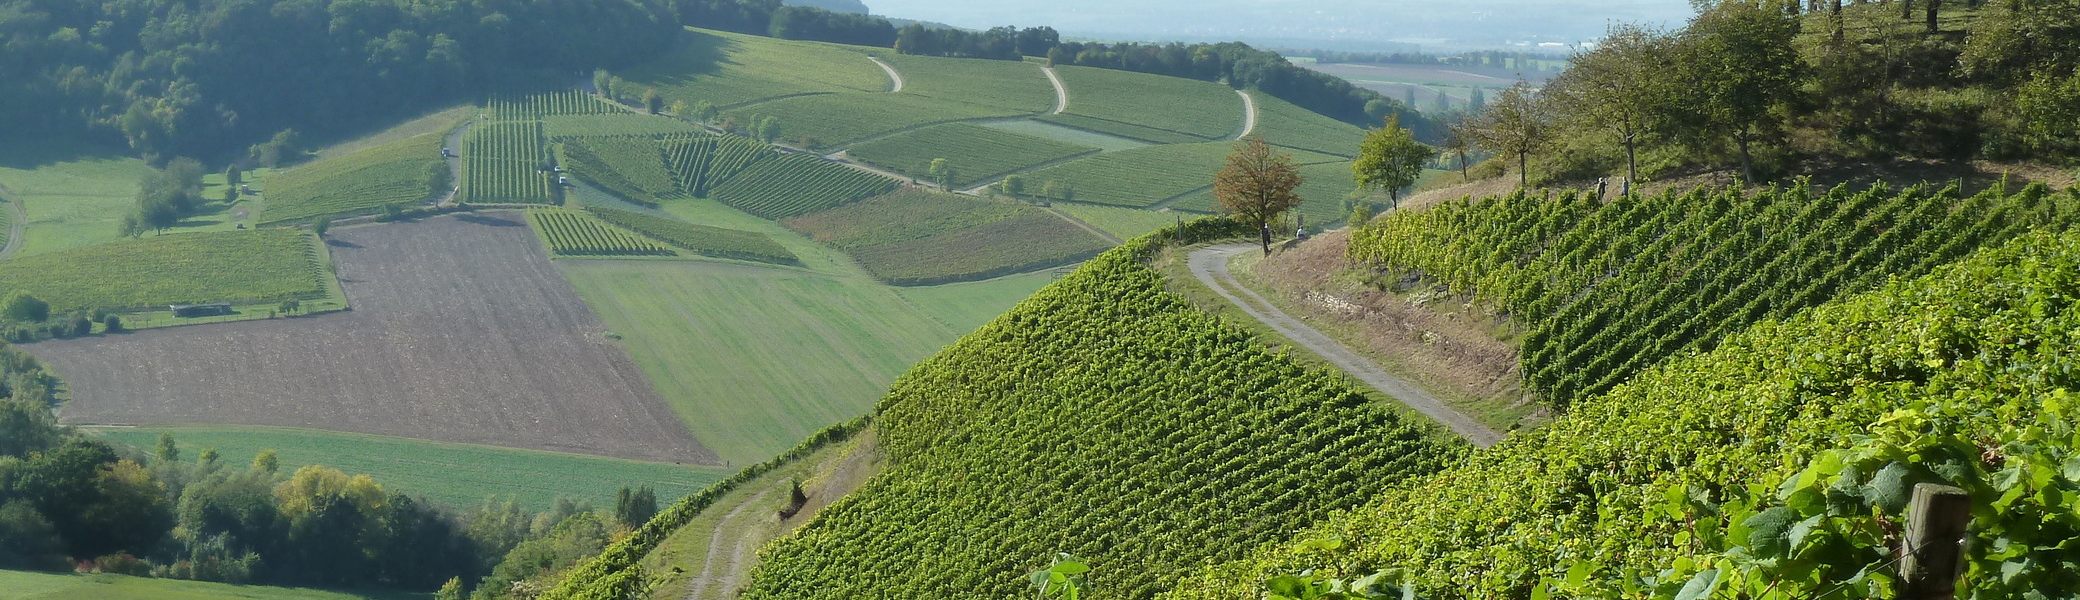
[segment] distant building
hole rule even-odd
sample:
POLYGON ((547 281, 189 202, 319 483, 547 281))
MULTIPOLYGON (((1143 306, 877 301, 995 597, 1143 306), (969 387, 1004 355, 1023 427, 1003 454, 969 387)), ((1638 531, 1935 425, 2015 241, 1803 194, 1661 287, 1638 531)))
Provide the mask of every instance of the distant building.
POLYGON ((170 305, 169 307, 174 316, 178 318, 188 318, 229 315, 233 313, 232 306, 229 302, 210 303, 189 305, 170 305))

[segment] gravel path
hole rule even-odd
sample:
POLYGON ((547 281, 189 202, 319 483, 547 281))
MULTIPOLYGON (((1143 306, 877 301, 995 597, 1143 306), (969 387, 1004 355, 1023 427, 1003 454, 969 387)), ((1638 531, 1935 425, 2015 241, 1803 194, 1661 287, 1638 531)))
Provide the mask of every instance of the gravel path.
POLYGON ((1061 114, 1065 111, 1068 104, 1068 95, 1065 86, 1053 67, 1043 67, 1043 71, 1051 83, 1055 91, 1056 97, 1056 104, 1051 114, 1061 114))
POLYGON ((886 72, 893 82, 893 88, 890 93, 901 92, 905 86, 904 80, 900 73, 890 65, 876 57, 869 56, 868 59, 872 61, 886 72))
POLYGON ((1189 268, 1195 277, 1243 311, 1296 343, 1309 349, 1352 376, 1443 424, 1478 446, 1490 446, 1502 439, 1502 434, 1447 406, 1426 391, 1388 373, 1319 331, 1288 315, 1234 279, 1228 268, 1229 258, 1239 253, 1258 251, 1260 247, 1251 243, 1200 248, 1189 255, 1189 268), (1255 302, 1248 302, 1237 296, 1238 292, 1255 302))
POLYGON ((1245 106, 1245 119, 1242 131, 1233 138, 1237 140, 1247 137, 1253 132, 1257 124, 1258 113, 1253 97, 1243 90, 1236 90, 1237 94, 1241 96, 1245 106))

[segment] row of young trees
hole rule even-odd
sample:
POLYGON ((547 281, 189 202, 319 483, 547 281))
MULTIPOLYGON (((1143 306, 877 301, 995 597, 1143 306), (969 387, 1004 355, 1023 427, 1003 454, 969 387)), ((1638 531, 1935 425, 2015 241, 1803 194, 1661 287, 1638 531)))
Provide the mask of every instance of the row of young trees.
POLYGON ((1547 180, 1587 179, 1618 171, 1631 181, 1679 168, 1733 165, 1748 179, 1781 174, 1800 159, 1889 157, 2031 159, 2059 162, 2080 160, 2080 1, 2044 0, 1986 4, 1944 21, 1929 17, 1933 30, 1876 5, 1801 14, 1797 2, 1738 0, 1709 5, 1685 27, 1671 31, 1630 24, 1615 26, 1594 49, 1575 56, 1570 67, 1541 90, 1522 83, 1493 99, 1483 114, 1452 129, 1453 139, 1512 159, 1525 185, 1534 159, 1547 180))

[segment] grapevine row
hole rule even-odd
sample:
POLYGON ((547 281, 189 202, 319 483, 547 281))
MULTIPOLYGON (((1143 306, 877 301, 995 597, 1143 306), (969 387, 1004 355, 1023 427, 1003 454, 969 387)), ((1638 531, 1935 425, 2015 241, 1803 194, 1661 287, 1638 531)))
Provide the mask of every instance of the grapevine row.
POLYGON ((566 256, 676 256, 674 251, 647 238, 612 227, 586 214, 567 210, 542 209, 528 211, 529 219, 554 254, 566 256))
POLYGON ((889 192, 896 187, 897 181, 827 161, 815 156, 789 154, 758 161, 713 189, 713 198, 727 205, 764 218, 774 219, 805 214, 889 192))
POLYGON ((467 152, 468 167, 463 197, 465 202, 480 203, 548 203, 551 197, 549 189, 555 176, 542 170, 546 163, 539 122, 493 122, 473 129, 467 152))

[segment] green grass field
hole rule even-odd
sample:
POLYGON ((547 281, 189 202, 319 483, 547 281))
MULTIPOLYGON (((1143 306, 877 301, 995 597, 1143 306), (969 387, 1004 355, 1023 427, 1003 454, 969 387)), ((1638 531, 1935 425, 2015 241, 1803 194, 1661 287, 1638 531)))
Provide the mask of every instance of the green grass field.
POLYGON ((795 41, 691 28, 682 38, 686 46, 658 60, 614 73, 634 85, 657 88, 668 100, 681 100, 691 105, 704 100, 723 107, 794 95, 847 92, 885 92, 893 84, 882 70, 858 52, 838 45, 795 41))
POLYGON ((1210 141, 1215 138, 1200 137, 1161 129, 1070 113, 1043 115, 1035 118, 1035 122, 1042 123, 1103 136, 1127 139, 1144 144, 1188 144, 1210 141))
MULTIPOLYGON (((134 212, 139 181, 150 171, 144 162, 120 150, 67 139, 49 140, 19 140, 0 145, 0 196, 21 203, 26 215, 19 257, 117 241, 121 218, 134 212)), ((233 230, 236 225, 233 215, 239 210, 253 210, 250 201, 231 206, 213 201, 170 232, 233 230)), ((214 199, 222 195, 222 175, 206 175, 203 198, 214 199)), ((267 170, 248 172, 249 181, 267 177, 267 170)))
MULTIPOLYGON (((1050 180, 1059 180, 1072 186, 1077 202, 1144 208, 1210 187, 1214 177, 1234 149, 1233 142, 1207 142, 1196 144, 1156 146, 1102 154, 1037 171, 1028 175, 1029 184, 1038 184, 1050 180)), ((1297 164, 1304 165, 1340 162, 1341 158, 1305 151, 1289 151, 1297 164)))
POLYGON ((1055 202, 1052 207, 1120 239, 1130 239, 1178 223, 1180 218, 1187 220, 1198 218, 1200 215, 1159 212, 1139 209, 1087 204, 1076 202, 1055 202))
POLYGON ((865 413, 886 391, 886 385, 909 366, 1005 310, 1052 279, 1045 273, 934 287, 896 288, 877 282, 841 251, 798 235, 777 224, 702 198, 666 201, 664 210, 688 222, 765 234, 801 258, 802 268, 786 268, 704 261, 558 261, 557 265, 600 316, 697 437, 739 468, 783 451, 824 426, 865 413))
POLYGON ((1007 218, 920 238, 856 248, 848 250, 867 270, 881 280, 897 285, 927 285, 983 279, 1065 265, 1087 259, 1112 246, 1107 241, 1055 214, 1038 210, 1007 218))
POLYGON ((1318 114, 1265 93, 1252 90, 1251 94, 1259 112, 1257 126, 1251 135, 1263 138, 1273 145, 1306 150, 1354 159, 1365 134, 1364 129, 1318 114))
POLYGON ((545 136, 554 139, 578 136, 654 136, 704 133, 704 129, 692 123, 668 116, 648 115, 618 111, 612 113, 593 115, 548 116, 542 119, 545 136))
POLYGON ((871 165, 925 179, 929 178, 929 166, 933 159, 945 158, 955 172, 954 183, 958 188, 994 181, 1011 172, 1086 153, 1099 152, 1099 148, 1063 142, 965 123, 948 123, 907 132, 857 145, 847 149, 847 156, 871 165))
POLYGON ((0 570, 0 600, 358 600, 427 600, 432 595, 396 592, 340 592, 301 588, 288 588, 146 578, 106 574, 86 575, 0 570))
POLYGON ((437 194, 445 194, 447 186, 434 190, 435 178, 448 179, 448 167, 440 152, 444 134, 436 132, 407 138, 337 157, 304 164, 275 173, 266 192, 267 204, 257 219, 262 223, 302 222, 321 215, 337 217, 372 213, 390 204, 421 204, 437 194))
POLYGON ((310 233, 284 229, 151 235, 138 239, 0 261, 0 289, 24 290, 51 304, 53 315, 90 308, 125 309, 163 307, 168 304, 226 301, 241 304, 324 297, 329 290, 329 277, 310 233))
POLYGON ((1180 78, 1077 66, 1062 66, 1055 69, 1070 97, 1066 113, 1186 134, 1208 140, 1225 138, 1237 132, 1244 123, 1244 103, 1232 89, 1220 84, 1180 78))
POLYGON ((987 121, 978 124, 984 127, 1083 146, 1089 146, 1108 151, 1124 150, 1149 146, 1148 142, 1129 138, 1083 130, 1034 119, 1020 119, 1005 121, 987 121))
POLYGON ((428 114, 362 137, 330 145, 316 152, 316 160, 336 158, 371 148, 385 145, 404 139, 431 133, 444 134, 450 132, 460 123, 476 118, 483 111, 474 105, 462 105, 428 114))
POLYGON ((819 212, 781 220, 782 225, 813 239, 844 250, 917 239, 1042 211, 1024 203, 980 199, 911 188, 819 212))
POLYGON ((957 101, 908 94, 862 93, 847 93, 794 97, 762 103, 726 112, 725 116, 747 123, 762 115, 778 119, 782 141, 796 145, 806 137, 815 137, 815 150, 834 148, 859 140, 908 128, 958 120, 1008 116, 1017 116, 1016 112, 957 101))
POLYGON ((931 57, 887 53, 880 57, 904 76, 905 84, 902 94, 923 96, 980 105, 1014 112, 1035 114, 1053 110, 1055 99, 1053 88, 1038 64, 1018 61, 931 57))
POLYGON ((587 500, 597 507, 612 507, 616 490, 621 486, 652 485, 663 504, 703 488, 728 475, 731 469, 646 462, 561 453, 301 429, 236 426, 181 426, 134 428, 97 428, 90 430, 108 439, 149 450, 162 432, 173 434, 185 460, 192 460, 205 448, 216 448, 228 465, 244 466, 261 450, 277 450, 283 474, 314 463, 352 474, 368 474, 387 489, 405 491, 463 511, 478 507, 487 497, 510 498, 530 510, 548 510, 559 497, 587 500))

